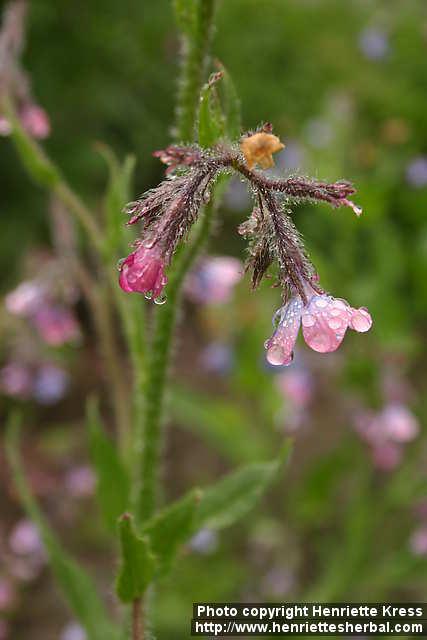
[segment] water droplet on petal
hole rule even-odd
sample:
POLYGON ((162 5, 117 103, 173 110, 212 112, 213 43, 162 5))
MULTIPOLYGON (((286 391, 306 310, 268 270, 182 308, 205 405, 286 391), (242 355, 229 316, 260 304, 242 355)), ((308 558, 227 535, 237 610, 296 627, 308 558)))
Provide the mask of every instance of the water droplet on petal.
POLYGON ((118 260, 116 267, 118 271, 121 271, 124 263, 125 262, 125 258, 123 258, 118 260))
POLYGON ((302 317, 302 322, 303 326, 310 327, 314 325, 316 321, 314 316, 308 313, 305 313, 302 317))
POLYGON ((268 362, 272 365, 275 366, 286 364, 288 364, 286 361, 286 356, 284 350, 281 346, 277 345, 273 345, 268 349, 266 357, 268 362))
POLYGON ((167 296, 163 294, 157 297, 153 300, 156 305, 161 305, 165 304, 167 300, 167 296))
POLYGON ((152 292, 153 291, 147 291, 144 295, 144 296, 147 300, 151 300, 153 295, 152 292))
POLYGON ((339 329, 341 326, 342 322, 340 318, 338 317, 330 317, 328 321, 328 326, 333 330, 339 329))
POLYGON ((328 306, 328 301, 326 297, 322 296, 317 296, 315 300, 315 305, 320 308, 324 308, 328 306))
POLYGON ((351 328, 358 332, 366 332, 371 328, 372 324, 372 320, 371 316, 367 310, 360 308, 352 312, 350 323, 351 328))

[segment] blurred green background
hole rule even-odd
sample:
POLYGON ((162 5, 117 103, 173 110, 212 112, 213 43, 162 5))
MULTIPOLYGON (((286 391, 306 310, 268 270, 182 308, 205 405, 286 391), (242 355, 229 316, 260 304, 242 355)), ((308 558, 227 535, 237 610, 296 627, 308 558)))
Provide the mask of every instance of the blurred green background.
MULTIPOLYGON (((244 129, 269 120, 287 147, 276 159, 276 170, 330 180, 349 178, 357 187, 356 201, 365 211, 359 220, 349 210, 303 205, 293 215, 325 288, 355 306, 368 306, 375 323, 369 335, 348 334, 340 351, 328 356, 310 353, 301 342, 293 368, 302 376, 294 382, 291 370, 275 372, 264 365, 263 342, 271 332, 270 318, 279 304, 279 294, 266 283, 254 294, 246 277, 225 306, 186 304, 176 353, 165 473, 170 498, 193 485, 205 483, 239 462, 272 457, 285 431, 296 433, 296 451, 288 470, 256 511, 226 534, 203 533, 160 589, 155 603, 158 638, 187 638, 192 601, 335 600, 426 601, 427 555, 425 435, 426 398, 427 234, 427 6, 423 0, 348 0, 221 0, 218 7, 213 52, 231 73, 241 98, 244 129), (380 412, 397 404, 412 415, 418 434, 399 446, 399 462, 382 465, 381 451, 372 452, 357 430, 357 416, 380 412), (309 400, 292 391, 303 379, 309 400)), ((94 205, 102 197, 106 181, 105 164, 93 145, 104 140, 121 156, 131 151, 138 155, 134 189, 136 195, 160 182, 164 169, 151 152, 168 145, 173 119, 179 44, 170 1, 53 2, 33 1, 24 63, 31 75, 34 96, 51 116, 52 133, 45 146, 73 185, 94 205)), ((49 408, 27 407, 35 449, 33 474, 39 479, 41 467, 51 489, 41 492, 68 544, 98 571, 101 583, 109 573, 111 553, 92 519, 86 519, 88 497, 79 500, 59 494, 53 480, 74 464, 87 462, 81 404, 88 390, 97 389, 97 371, 78 377, 92 357, 91 332, 75 352, 64 354, 71 371, 71 396, 49 408)), ((29 182, 9 140, 1 140, 0 170, 1 180, 0 256, 3 293, 19 283, 28 251, 50 246, 48 196, 29 182)), ((25 626, 32 624, 32 638, 58 639, 69 615, 60 606, 46 570, 22 588, 10 619, 10 638, 25 638, 25 626)), ((251 211, 239 181, 230 186, 210 248, 211 254, 244 257, 245 245, 235 228, 251 211)), ((9 494, 1 535, 4 539, 20 513, 9 494)), ((2 399, 2 415, 11 401, 2 399)))

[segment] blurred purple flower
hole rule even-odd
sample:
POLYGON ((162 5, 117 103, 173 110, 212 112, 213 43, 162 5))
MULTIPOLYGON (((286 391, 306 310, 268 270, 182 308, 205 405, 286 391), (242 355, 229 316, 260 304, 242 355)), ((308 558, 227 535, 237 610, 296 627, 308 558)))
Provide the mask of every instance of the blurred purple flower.
POLYGON ((233 355, 232 351, 228 345, 220 342, 212 342, 202 350, 200 358, 201 364, 206 371, 220 375, 226 375, 232 369, 233 363, 233 355))
POLYGON ((232 295, 234 286, 240 281, 243 275, 243 266, 239 259, 226 256, 217 256, 203 259, 188 276, 184 285, 184 290, 188 298, 196 303, 205 304, 222 304, 228 302, 232 295))
POLYGON ((73 621, 67 624, 63 629, 60 635, 59 640, 86 640, 87 636, 84 630, 78 623, 73 621))
POLYGON ((203 555, 207 555, 214 552, 218 546, 218 535, 216 531, 207 528, 203 528, 198 531, 188 542, 188 546, 191 550, 195 552, 203 555))
POLYGON ((385 58, 389 52, 389 42, 387 34, 381 29, 373 27, 367 27, 359 34, 359 47, 362 53, 368 58, 372 60, 380 60, 385 58))
POLYGON ((406 171, 406 179, 409 185, 416 188, 421 188, 427 186, 427 156, 422 156, 420 155, 412 160, 407 166, 406 171))
POLYGON ((60 306, 45 306, 37 311, 32 317, 32 321, 36 327, 42 339, 50 346, 60 346, 68 342, 74 341, 78 339, 80 335, 79 327, 76 318, 70 309, 60 306))
POLYGON ((23 399, 27 398, 30 396, 32 388, 32 375, 30 370, 26 365, 12 361, 5 365, 0 371, 0 388, 1 392, 7 395, 23 399))
POLYGON ((65 477, 65 486, 67 490, 73 497, 80 498, 88 497, 92 495, 94 491, 96 478, 92 469, 88 466, 79 466, 68 471, 65 477))
POLYGON ((279 567, 274 567, 261 579, 261 591, 270 597, 281 598, 288 594, 295 585, 295 577, 292 571, 288 569, 279 567))
POLYGON ((42 366, 37 372, 33 388, 33 396, 40 404, 47 405, 53 404, 62 399, 68 387, 69 381, 69 375, 62 369, 52 364, 48 364, 42 366))
POLYGON ((31 520, 23 519, 16 524, 9 537, 9 545, 14 554, 21 555, 27 555, 44 553, 43 549, 43 545, 36 526, 31 520))

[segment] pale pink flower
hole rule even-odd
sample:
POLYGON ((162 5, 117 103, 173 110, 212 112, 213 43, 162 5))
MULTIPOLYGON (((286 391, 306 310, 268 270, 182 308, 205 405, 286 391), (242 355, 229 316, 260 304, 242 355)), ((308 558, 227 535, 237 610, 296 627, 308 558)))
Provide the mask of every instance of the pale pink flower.
POLYGON ((10 135, 12 131, 12 127, 10 121, 6 118, 5 117, 0 115, 0 136, 4 136, 5 137, 10 135))
POLYGON ((361 332, 367 332, 372 327, 372 320, 368 311, 364 308, 354 309, 344 300, 334 298, 326 294, 318 294, 307 288, 307 302, 304 306, 302 298, 298 295, 294 296, 289 302, 276 313, 274 319, 277 323, 277 327, 272 337, 264 343, 267 350, 267 360, 274 365, 289 365, 293 358, 293 351, 301 323, 304 338, 307 345, 315 351, 322 353, 329 353, 335 351, 340 345, 348 328, 361 332))
POLYGON ((91 496, 94 490, 96 481, 95 475, 92 469, 88 466, 79 466, 68 471, 65 477, 65 485, 67 490, 73 497, 80 498, 91 496))
POLYGON ((37 527, 30 520, 24 519, 16 524, 9 537, 9 546, 14 553, 18 555, 30 555, 43 553, 43 545, 40 538, 37 527))
POLYGON ((417 419, 405 405, 396 403, 393 403, 386 406, 380 415, 380 419, 382 422, 384 431, 390 439, 396 442, 406 442, 411 441, 419 434, 419 425, 417 419))
POLYGON ((20 284, 12 291, 5 296, 5 305, 8 312, 15 315, 22 316, 27 316, 31 315, 37 311, 43 303, 45 298, 45 288, 35 281, 25 281, 20 284))
POLYGON ((30 103, 23 106, 20 113, 20 117, 22 125, 27 132, 33 137, 39 139, 45 139, 50 135, 51 127, 49 118, 45 110, 41 107, 32 103, 30 103))
POLYGON ((289 400, 294 408, 303 409, 309 404, 313 394, 313 379, 309 372, 303 369, 297 369, 293 370, 289 370, 280 374, 276 378, 276 383, 279 390, 287 400, 289 400))
POLYGON ((135 252, 131 253, 120 265, 120 272, 119 283, 122 289, 126 292, 134 292, 146 294, 151 296, 155 299, 161 295, 168 280, 164 272, 165 264, 163 257, 157 247, 145 247, 141 244, 135 252))
POLYGON ((223 304, 229 301, 232 295, 234 287, 241 279, 243 275, 243 266, 239 259, 226 256, 216 256, 204 259, 199 264, 189 275, 185 283, 185 292, 189 299, 196 303, 205 304, 223 304))
POLYGON ((30 369, 25 365, 18 362, 11 361, 0 370, 0 390, 7 395, 20 398, 25 398, 30 395, 32 388, 32 375, 30 369))

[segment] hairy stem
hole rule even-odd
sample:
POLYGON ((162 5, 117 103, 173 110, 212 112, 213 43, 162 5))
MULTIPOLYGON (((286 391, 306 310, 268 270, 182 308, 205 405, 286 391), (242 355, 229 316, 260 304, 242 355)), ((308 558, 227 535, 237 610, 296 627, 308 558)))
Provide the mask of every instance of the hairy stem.
POLYGON ((163 436, 162 425, 167 377, 174 328, 179 308, 181 285, 191 265, 209 237, 215 206, 211 203, 206 207, 192 243, 182 251, 175 261, 174 270, 168 285, 168 302, 157 309, 155 327, 147 367, 149 374, 145 387, 144 408, 144 420, 137 436, 137 462, 134 481, 134 507, 140 523, 151 516, 155 508, 159 491, 158 484, 163 436))
POLYGON ((132 607, 132 640, 144 640, 143 612, 142 611, 142 602, 141 598, 133 600, 132 607))
POLYGON ((196 12, 191 30, 183 35, 183 47, 181 67, 181 73, 177 103, 177 110, 176 139, 182 142, 193 142, 200 88, 202 86, 211 37, 215 4, 215 0, 196 0, 196 12))

